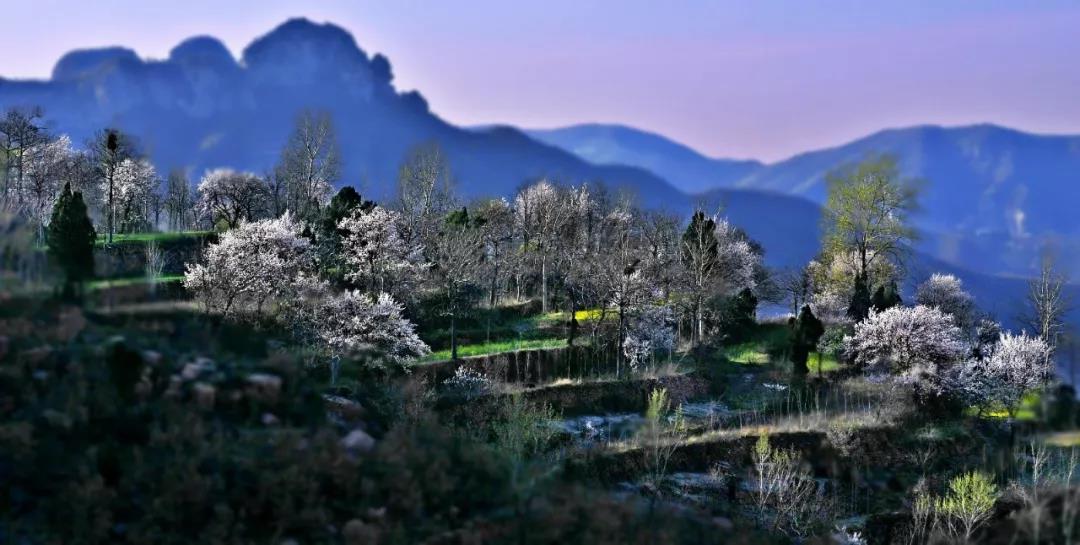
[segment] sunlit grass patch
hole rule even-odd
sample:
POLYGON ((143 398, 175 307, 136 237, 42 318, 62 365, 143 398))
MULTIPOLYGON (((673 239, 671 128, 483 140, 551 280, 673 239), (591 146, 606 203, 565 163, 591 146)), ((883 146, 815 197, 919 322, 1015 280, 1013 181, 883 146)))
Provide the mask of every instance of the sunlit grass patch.
POLYGON ((828 373, 833 372, 839 369, 840 365, 835 356, 831 355, 821 355, 817 352, 811 352, 809 356, 808 366, 811 373, 828 373))
MULTIPOLYGON (((569 314, 565 311, 554 311, 529 318, 529 321, 538 326, 545 325, 552 325, 567 322, 569 319, 569 314)), ((589 309, 579 310, 574 313, 575 319, 579 322, 586 322, 599 320, 603 309, 595 308, 597 309, 589 309)))
POLYGON ((90 290, 94 291, 116 287, 125 287, 129 286, 154 283, 158 284, 176 282, 181 282, 185 276, 179 273, 174 275, 162 275, 152 280, 146 276, 118 278, 100 279, 89 282, 87 286, 90 290))
MULTIPOLYGON (((191 238, 199 238, 204 237, 212 233, 212 231, 179 231, 175 232, 156 232, 134 233, 114 233, 113 238, 113 244, 124 243, 136 243, 156 241, 157 242, 163 242, 191 238)), ((105 245, 107 240, 107 235, 103 234, 99 234, 96 241, 96 245, 101 246, 105 245)))
MULTIPOLYGON (((522 350, 554 348, 566 346, 566 340, 562 338, 550 338, 546 339, 533 339, 501 341, 458 346, 458 358, 487 355, 522 350)), ((418 361, 421 363, 449 360, 451 356, 451 350, 448 348, 434 352, 418 361)))
POLYGON ((1043 438, 1043 443, 1050 446, 1065 448, 1080 447, 1080 431, 1064 431, 1049 434, 1043 438))
POLYGON ((748 342, 725 347, 721 351, 722 356, 729 361, 744 365, 760 365, 768 363, 770 358, 768 354, 760 343, 754 342, 748 342))
MULTIPOLYGON (((1020 405, 1016 410, 1015 419, 1018 421, 1035 421, 1039 416, 1039 411, 1041 404, 1041 397, 1039 393, 1035 392, 1029 392, 1022 397, 1020 405)), ((999 406, 993 406, 991 407, 984 407, 981 412, 982 418, 1001 419, 1006 419, 1012 417, 1007 408, 999 406)), ((980 412, 979 407, 970 407, 964 411, 967 416, 979 416, 980 412)))

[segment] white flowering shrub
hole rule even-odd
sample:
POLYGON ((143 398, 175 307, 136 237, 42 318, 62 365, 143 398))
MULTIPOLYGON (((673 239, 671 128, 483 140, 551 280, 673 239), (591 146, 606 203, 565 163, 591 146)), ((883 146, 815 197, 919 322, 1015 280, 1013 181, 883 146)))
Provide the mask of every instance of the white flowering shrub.
POLYGON ((372 291, 384 291, 403 288, 402 284, 414 279, 422 269, 422 248, 406 244, 399 232, 399 213, 376 205, 369 210, 359 209, 339 222, 338 228, 346 233, 342 242, 344 260, 348 268, 345 278, 367 287, 372 291))
POLYGON ((639 371, 652 364, 656 351, 668 351, 672 349, 675 341, 674 316, 670 307, 662 306, 651 306, 645 308, 637 317, 632 324, 627 333, 622 346, 623 352, 632 370, 639 371))
POLYGON ((187 265, 183 284, 203 305, 207 312, 214 312, 228 318, 236 313, 261 313, 268 310, 269 305, 277 300, 291 296, 297 286, 296 282, 311 265, 309 241, 300 235, 301 226, 287 213, 280 218, 244 223, 222 235, 219 242, 208 247, 202 263, 187 265))
POLYGON ((973 297, 963 289, 962 281, 953 275, 936 273, 916 288, 915 302, 919 305, 935 308, 953 317, 957 326, 966 327, 973 324, 974 320, 975 307, 973 297))
POLYGON ((374 356, 367 361, 370 367, 383 367, 385 363, 406 367, 413 361, 430 353, 430 349, 415 332, 415 325, 403 316, 403 307, 388 294, 380 292, 377 296, 356 291, 346 291, 324 299, 318 309, 315 330, 319 339, 334 357, 353 357, 374 356))
POLYGON ((867 319, 855 325, 854 333, 845 339, 845 348, 856 364, 865 367, 869 373, 885 372, 913 385, 918 396, 945 394, 949 389, 949 377, 953 366, 965 356, 967 349, 961 331, 955 324, 953 317, 935 308, 920 305, 913 307, 893 307, 881 312, 872 311, 867 319))
POLYGON ((444 389, 444 393, 450 396, 471 399, 490 393, 494 387, 494 383, 484 374, 460 365, 455 371, 454 375, 443 382, 444 389))

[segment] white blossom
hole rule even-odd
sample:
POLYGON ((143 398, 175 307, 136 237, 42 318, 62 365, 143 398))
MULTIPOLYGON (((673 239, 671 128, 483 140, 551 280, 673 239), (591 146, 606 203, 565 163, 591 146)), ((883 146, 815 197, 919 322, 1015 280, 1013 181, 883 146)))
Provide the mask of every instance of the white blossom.
POLYGON ((668 351, 673 348, 675 340, 674 317, 670 307, 664 306, 652 306, 644 308, 631 325, 624 340, 622 349, 632 370, 638 371, 653 361, 654 354, 658 351, 668 351))
POLYGON ((1018 335, 1003 332, 992 354, 981 367, 987 375, 982 382, 990 387, 986 393, 989 400, 998 402, 1011 409, 1016 407, 1025 393, 1045 385, 1053 375, 1052 350, 1046 342, 1037 337, 1029 336, 1025 333, 1018 335))
POLYGON ((235 311, 263 310, 266 303, 293 294, 299 280, 310 266, 309 241, 300 235, 301 225, 293 220, 289 213, 279 218, 243 223, 238 227, 224 233, 218 243, 210 245, 206 250, 204 263, 188 264, 183 285, 202 301, 207 311, 219 312, 226 316, 235 311))
POLYGON ((345 262, 349 268, 345 278, 365 285, 373 291, 384 291, 391 288, 402 288, 396 284, 410 282, 422 268, 422 247, 406 245, 398 230, 400 217, 397 212, 376 205, 369 210, 358 210, 339 222, 338 228, 346 232, 342 245, 345 262))
POLYGON ((974 313, 975 309, 973 297, 963 289, 962 281, 955 276, 947 274, 935 273, 917 288, 915 298, 916 304, 936 308, 954 317, 956 324, 961 327, 966 327, 974 322, 974 313))
POLYGON ((416 334, 414 324, 404 317, 402 306, 386 293, 380 293, 376 296, 352 290, 326 298, 319 307, 316 330, 320 339, 335 357, 354 356, 373 353, 383 360, 374 360, 375 366, 384 361, 403 366, 415 359, 430 353, 430 349, 416 334))
POLYGON ((870 373, 885 371, 916 387, 917 394, 945 394, 947 378, 951 367, 963 357, 967 350, 961 331, 955 324, 953 317, 935 308, 920 305, 913 307, 893 307, 881 312, 872 311, 866 320, 856 324, 854 334, 845 338, 846 349, 855 355, 855 363, 866 367, 870 373))

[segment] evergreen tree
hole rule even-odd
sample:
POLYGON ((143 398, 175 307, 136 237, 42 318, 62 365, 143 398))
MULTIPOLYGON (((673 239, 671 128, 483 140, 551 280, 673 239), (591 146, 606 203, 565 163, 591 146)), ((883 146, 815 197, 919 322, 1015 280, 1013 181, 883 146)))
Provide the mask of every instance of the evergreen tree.
POLYGON ((871 295, 868 284, 867 278, 865 274, 856 274, 853 294, 847 312, 848 316, 856 322, 860 322, 868 316, 871 305, 871 295))
POLYGON ((358 192, 351 186, 345 186, 333 197, 327 207, 322 211, 318 227, 318 247, 320 265, 324 274, 336 280, 341 280, 343 267, 340 256, 342 249, 342 239, 348 233, 338 227, 341 220, 349 216, 355 211, 370 211, 375 207, 375 203, 369 200, 364 200, 358 192))
POLYGON ((79 284, 92 276, 94 268, 94 258, 93 251, 96 235, 94 228, 87 214, 87 208, 80 192, 71 192, 70 184, 66 184, 54 207, 51 221, 46 234, 46 241, 50 258, 55 265, 60 268, 64 276, 64 292, 69 296, 74 295, 74 290, 79 284))
POLYGON ((807 363, 810 351, 814 349, 825 330, 823 323, 813 315, 809 305, 804 305, 794 323, 791 355, 794 375, 805 376, 809 371, 807 363))
POLYGON ((889 284, 881 286, 875 291, 871 301, 872 308, 878 312, 880 312, 892 307, 900 305, 902 302, 896 282, 892 280, 889 284))

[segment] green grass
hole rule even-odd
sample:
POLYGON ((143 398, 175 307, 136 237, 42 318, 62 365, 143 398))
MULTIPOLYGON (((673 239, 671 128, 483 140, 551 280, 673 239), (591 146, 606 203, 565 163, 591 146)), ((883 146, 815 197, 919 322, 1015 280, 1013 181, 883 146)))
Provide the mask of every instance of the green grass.
POLYGON ((731 362, 743 365, 762 365, 768 363, 770 359, 768 354, 765 350, 761 343, 754 341, 723 347, 721 353, 725 359, 731 362))
POLYGON ((720 355, 732 363, 743 365, 763 365, 769 363, 786 350, 790 341, 790 329, 785 324, 758 324, 750 335, 748 340, 723 347, 720 351, 720 355))
POLYGON ((821 356, 820 365, 819 364, 819 353, 815 351, 810 353, 808 362, 808 366, 811 373, 828 373, 833 372, 839 369, 840 365, 834 355, 827 355, 821 356))
MULTIPOLYGON (((1041 404, 1041 395, 1037 392, 1029 392, 1022 397, 1019 408, 1016 409, 1015 419, 1018 421, 1035 421, 1038 417, 1041 404)), ((985 418, 996 419, 1007 419, 1011 416, 1006 408, 999 406, 983 408, 981 415, 985 418)), ((970 407, 964 411, 968 416, 977 416, 979 413, 979 407, 970 407)))
MULTIPOLYGON (((209 235, 213 231, 181 231, 177 232, 158 232, 136 233, 117 233, 113 235, 113 244, 134 243, 144 243, 153 241, 160 242, 165 242, 193 238, 201 238, 209 235)), ((96 241, 96 246, 104 246, 106 243, 107 236, 103 234, 99 234, 96 241)))
MULTIPOLYGON (((566 338, 549 338, 547 339, 529 339, 518 341, 502 341, 458 346, 458 358, 494 354, 519 350, 553 348, 561 347, 566 345, 566 338)), ((418 361, 425 363, 448 360, 451 354, 451 349, 444 349, 432 353, 418 361)))
MULTIPOLYGON (((150 280, 143 275, 138 277, 114 278, 94 280, 88 283, 88 288, 93 291, 115 287, 122 287, 145 284, 149 284, 150 280)), ((160 284, 165 283, 178 282, 183 280, 184 275, 180 274, 174 275, 163 275, 157 278, 154 283, 160 284)))
MULTIPOLYGON (((562 324, 566 323, 569 319, 568 313, 564 311, 555 311, 527 318, 525 322, 535 327, 548 326, 562 324)), ((599 320, 601 313, 601 309, 586 309, 576 311, 574 315, 577 321, 581 323, 599 320)))

